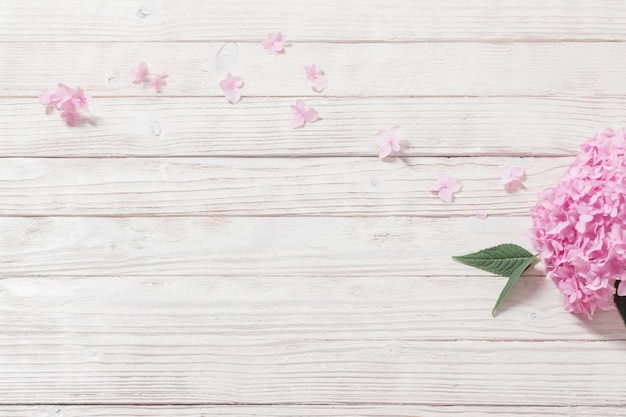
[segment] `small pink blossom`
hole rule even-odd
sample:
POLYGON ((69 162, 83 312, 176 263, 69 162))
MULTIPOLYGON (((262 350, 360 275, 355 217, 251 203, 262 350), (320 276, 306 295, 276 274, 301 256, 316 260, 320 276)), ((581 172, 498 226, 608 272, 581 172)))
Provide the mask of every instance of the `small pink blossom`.
POLYGON ((167 78, 167 74, 163 73, 158 75, 157 75, 151 84, 155 90, 155 91, 159 93, 162 92, 162 87, 166 86, 168 84, 167 83, 164 78, 167 78))
POLYGON ((137 66, 133 67, 131 71, 134 78, 132 82, 136 84, 143 83, 149 83, 155 90, 158 93, 162 92, 162 88, 167 85, 165 78, 167 78, 167 74, 163 73, 159 74, 153 74, 148 72, 148 68, 146 62, 140 62, 137 66))
POLYGON ((234 76, 230 73, 228 73, 225 79, 220 82, 220 87, 224 93, 225 97, 233 104, 237 103, 241 98, 242 94, 241 89, 244 83, 243 78, 236 76, 234 76))
POLYGON ((393 152, 399 152, 401 149, 400 141, 401 141, 400 129, 399 125, 387 130, 379 131, 376 135, 375 141, 379 148, 379 157, 382 159, 388 156, 393 152))
POLYGON ((488 216, 488 214, 486 210, 478 210, 475 215, 477 219, 482 220, 486 219, 488 216))
POLYGON ((511 188, 522 185, 522 182, 525 177, 525 172, 523 168, 519 167, 513 167, 505 166, 498 169, 498 174, 500 178, 499 182, 509 188, 511 188))
POLYGON ((460 191, 462 187, 462 183, 456 178, 450 177, 447 173, 443 172, 438 177, 438 178, 431 188, 431 191, 438 192, 439 197, 446 203, 451 203, 453 199, 453 194, 460 191))
POLYGON ((73 106, 78 110, 88 111, 88 97, 80 87, 78 87, 73 93, 71 98, 73 106))
POLYGON ((47 106, 52 102, 52 97, 55 91, 51 90, 43 90, 40 94, 38 98, 40 104, 47 106))
POLYGON ((80 117, 80 111, 89 111, 88 106, 88 97, 80 87, 74 90, 64 84, 59 83, 56 90, 45 90, 40 94, 39 99, 40 104, 45 105, 48 111, 54 108, 61 111, 60 117, 64 119, 69 126, 75 126, 77 121, 80 117))
POLYGON ((148 74, 147 64, 144 62, 140 62, 137 66, 132 68, 132 72, 134 77, 133 83, 140 83, 144 81, 148 74))
POLYGON ((326 78, 323 74, 321 67, 317 64, 312 64, 314 65, 304 67, 307 78, 310 80, 312 88, 317 92, 321 92, 326 88, 328 83, 326 78))
POLYGON ((318 112, 311 107, 307 107, 302 100, 298 99, 295 104, 290 106, 292 112, 291 123, 291 127, 295 129, 303 126, 307 123, 311 123, 316 121, 320 118, 318 112))
POLYGON ((284 35, 280 32, 270 33, 266 39, 261 42, 262 46, 267 50, 269 54, 275 55, 284 53, 284 48, 286 43, 286 39, 284 35))
POLYGON ((59 83, 56 90, 45 90, 40 94, 39 98, 39 102, 43 105, 54 105, 59 111, 64 104, 72 99, 74 92, 71 88, 64 84, 59 83))

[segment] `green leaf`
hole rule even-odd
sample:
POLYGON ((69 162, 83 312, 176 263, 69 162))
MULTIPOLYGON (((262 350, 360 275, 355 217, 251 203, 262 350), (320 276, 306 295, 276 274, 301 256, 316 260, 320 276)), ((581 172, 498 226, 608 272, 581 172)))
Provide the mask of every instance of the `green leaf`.
POLYGON ((525 249, 517 245, 511 244, 503 244, 492 247, 471 254, 460 256, 453 256, 454 260, 473 267, 502 276, 509 277, 516 271, 518 267, 526 262, 530 259, 535 259, 534 255, 525 249))
POLYGON ((523 272, 536 261, 537 257, 525 249, 517 245, 511 244, 503 244, 462 256, 454 256, 453 259, 464 264, 492 273, 510 278, 501 292, 492 310, 492 316, 495 316, 496 311, 509 293, 516 282, 523 272))
POLYGON ((516 268, 511 274, 505 286, 502 290, 492 310, 492 317, 495 317, 496 312, 500 305, 504 300, 509 293, 516 282, 521 275, 527 268, 533 264, 537 257, 537 255, 535 255, 527 259, 516 268))

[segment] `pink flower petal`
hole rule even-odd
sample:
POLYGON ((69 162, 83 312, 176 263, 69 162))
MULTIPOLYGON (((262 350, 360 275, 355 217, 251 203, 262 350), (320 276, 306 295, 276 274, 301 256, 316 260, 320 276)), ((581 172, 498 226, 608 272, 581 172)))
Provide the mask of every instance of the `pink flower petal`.
POLYGON ((399 152, 401 149, 400 141, 401 139, 400 130, 400 126, 395 126, 387 130, 379 131, 376 135, 375 141, 379 148, 385 148, 389 147, 392 151, 399 152))
POLYGON ((310 123, 317 121, 319 117, 319 113, 317 111, 312 108, 308 108, 304 113, 303 116, 305 120, 305 122, 310 123))
POLYGON ((60 117, 65 120, 69 126, 74 126, 80 117, 80 110, 88 111, 88 102, 89 98, 80 87, 73 90, 65 84, 59 83, 57 87, 54 91, 50 90, 44 90, 39 97, 39 102, 46 106, 46 114, 56 109, 61 111, 60 117))
POLYGON ((328 83, 326 77, 322 76, 320 76, 316 78, 311 80, 312 88, 317 92, 322 92, 326 87, 327 89, 328 83))
POLYGON ((319 119, 319 115, 317 111, 310 107, 307 107, 305 103, 302 100, 298 99, 294 105, 289 105, 292 113, 291 124, 292 128, 298 128, 303 126, 307 122, 311 123, 319 119))
POLYGON ((436 181, 431 188, 431 191, 438 191, 444 187, 448 182, 450 178, 448 174, 444 172, 443 172, 441 173, 440 173, 436 181))
POLYGON ((391 154, 392 150, 392 148, 390 144, 386 143, 381 145, 379 151, 379 156, 381 159, 385 158, 391 154))
POLYGON ((626 280, 623 280, 619 283, 617 291, 617 295, 621 297, 622 296, 626 296, 626 280))
POLYGON ((159 93, 162 92, 162 87, 166 86, 168 82, 164 81, 167 76, 168 75, 164 73, 159 75, 155 78, 155 80, 150 84, 154 87, 155 91, 159 93))
POLYGON ((453 199, 453 194, 461 190, 462 188, 462 183, 458 179, 451 177, 446 173, 442 172, 438 177, 436 181, 431 188, 431 191, 438 192, 439 197, 446 203, 451 203, 453 199))
POLYGON ((225 79, 220 82, 220 87, 224 93, 225 97, 233 104, 237 103, 241 98, 242 94, 241 89, 244 83, 243 78, 236 76, 231 75, 233 74, 228 73, 225 79))
POLYGON ((68 108, 61 113, 60 117, 66 120, 67 125, 70 126, 75 126, 76 122, 79 118, 80 116, 78 112, 71 108, 68 108))
MULTIPOLYGON (((306 109, 306 106, 303 100, 297 99, 295 105, 295 109, 300 113, 304 113, 306 109)), ((293 106, 292 108, 294 108, 293 106)))
POLYGON ((143 82, 148 73, 147 64, 144 62, 140 62, 137 66, 132 68, 132 72, 134 79, 133 78, 133 83, 139 83, 143 82))
POLYGON ((73 93, 71 98, 70 100, 75 108, 79 110, 88 111, 88 97, 80 87, 78 87, 73 93))
POLYGON ((525 172, 523 168, 519 167, 510 167, 506 166, 498 169, 497 172, 500 178, 499 182, 504 185, 512 187, 517 186, 522 186, 521 182, 525 176, 525 172))
POLYGON ((511 170, 511 174, 514 178, 519 179, 523 179, 521 178, 525 175, 525 171, 524 168, 520 167, 513 167, 511 170))
POLYGON ((451 190, 454 194, 462 189, 462 184, 459 180, 455 178, 451 178, 448 183, 447 186, 447 188, 451 190))
POLYGON ((446 188, 442 188, 438 193, 439 197, 445 202, 447 203, 451 203, 453 198, 453 195, 451 190, 446 188))
POLYGON ((261 42, 262 46, 267 50, 269 54, 275 55, 284 53, 284 48, 286 41, 285 37, 282 33, 278 32, 276 33, 270 33, 266 39, 261 42))
POLYGON ((233 87, 238 88, 242 88, 244 83, 244 81, 242 77, 237 76, 233 76, 232 79, 232 83, 233 87))
POLYGON ((321 67, 317 64, 312 64, 314 65, 304 67, 307 78, 310 80, 312 88, 316 91, 320 92, 327 87, 327 82, 326 77, 323 76, 321 67))
POLYGON ((488 216, 488 215, 487 211, 483 210, 478 210, 476 213, 476 218, 480 220, 483 220, 487 218, 488 216))
POLYGON ((305 73, 307 77, 308 78, 310 79, 315 77, 317 76, 317 72, 315 69, 315 64, 311 66, 304 66, 305 73))
POLYGON ((305 119, 303 115, 299 113, 297 113, 292 115, 291 120, 291 127, 295 129, 304 126, 305 122, 305 119))
POLYGON ((242 94, 241 90, 239 89, 231 89, 224 92, 225 96, 228 100, 230 103, 235 104, 240 101, 242 94))
POLYGON ((39 103, 43 105, 47 105, 51 103, 51 98, 54 93, 54 91, 50 90, 44 90, 39 96, 39 103))
POLYGON ((54 103, 57 109, 60 110, 66 102, 72 99, 73 93, 72 89, 65 85, 61 83, 59 83, 56 90, 51 96, 51 102, 54 103))

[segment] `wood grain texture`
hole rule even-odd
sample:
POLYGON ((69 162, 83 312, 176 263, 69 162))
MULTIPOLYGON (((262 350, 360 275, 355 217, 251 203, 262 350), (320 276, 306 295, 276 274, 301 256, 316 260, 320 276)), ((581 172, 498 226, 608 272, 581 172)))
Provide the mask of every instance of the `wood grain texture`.
POLYGON ((375 158, 251 158, 51 159, 20 158, 3 159, 0 171, 0 216, 85 216, 202 216, 352 216, 471 217, 480 209, 487 209, 490 215, 517 215, 529 218, 530 208, 537 203, 539 193, 545 188, 554 186, 574 158, 395 158, 385 162, 375 158), (440 173, 444 171, 462 180, 464 188, 457 196, 454 204, 446 204, 430 189, 440 173), (528 171, 523 186, 509 190, 499 182, 498 169, 506 165, 522 166, 528 171))
POLYGON ((322 114, 322 120, 297 131, 289 126, 289 106, 294 100, 289 98, 246 98, 234 107, 223 98, 178 98, 155 96, 141 98, 94 98, 91 103, 94 113, 94 123, 69 129, 56 113, 47 115, 33 98, 8 98, 0 101, 0 118, 12 121, 0 125, 0 156, 106 157, 115 156, 264 156, 281 157, 304 156, 377 156, 374 136, 378 131, 396 125, 402 126, 404 139, 402 156, 573 156, 586 138, 608 127, 619 128, 625 125, 626 98, 514 98, 510 97, 352 98, 312 98, 309 102, 322 114))
POLYGON ((0 96, 37 97, 43 89, 55 87, 58 82, 81 87, 94 96, 157 96, 152 87, 132 84, 131 68, 144 60, 152 72, 168 72, 168 83, 161 96, 224 97, 218 85, 227 70, 245 78, 244 97, 305 97, 496 96, 530 96, 601 97, 626 95, 626 86, 623 82, 623 69, 626 65, 626 42, 558 43, 442 43, 432 44, 394 43, 340 44, 296 43, 282 56, 271 56, 257 43, 238 43, 238 53, 234 64, 216 69, 215 58, 224 42, 128 43, 84 43, 80 42, 58 43, 10 42, 0 44, 0 54, 4 59, 3 65, 7 70, 0 71, 0 96), (322 95, 312 90, 302 67, 315 62, 321 65, 329 79, 329 85, 322 95), (81 61, 72 60, 80 55, 81 61))
POLYGON ((626 8, 621 0, 486 1, 482 0, 320 0, 312 3, 284 0, 79 1, 0 0, 0 232, 0 417, 417 416, 520 416, 603 417, 624 415, 623 383, 626 367, 624 326, 616 311, 599 313, 591 322, 562 311, 560 298, 539 263, 526 273, 493 320, 489 311, 506 280, 457 263, 449 257, 508 241, 530 248, 528 211, 542 189, 555 183, 584 139, 607 127, 625 126, 626 8), (37 103, 38 93, 61 82, 82 87, 91 95, 92 119, 72 129, 37 103), (405 139, 403 156, 380 162, 373 139, 377 130, 402 125, 405 139), (444 204, 427 189, 443 170, 463 179, 464 188, 452 206, 444 204), (144 60, 152 71, 169 73, 163 94, 132 83, 130 69, 144 60), (289 127, 290 106, 299 97, 320 111, 322 120, 295 131, 289 127), (528 174, 524 189, 508 194, 496 180, 500 165, 524 165, 528 174), (244 77, 243 101, 233 106, 226 102, 217 84, 228 71, 244 77), (284 31, 291 42, 283 56, 269 56, 259 43, 268 32, 284 31), (330 81, 323 94, 312 92, 302 66, 320 63, 330 81), (476 209, 487 209, 492 216, 482 222, 474 217, 476 209))
POLYGON ((318 0, 313 4, 304 4, 287 0, 277 0, 258 2, 247 0, 213 0, 209 2, 182 0, 173 3, 163 0, 124 2, 119 1, 99 2, 86 2, 78 0, 65 0, 60 7, 34 0, 21 1, 1 0, 0 5, 0 41, 11 41, 17 38, 32 41, 71 41, 78 39, 85 41, 143 41, 220 40, 229 41, 235 39, 258 42, 270 32, 282 30, 295 42, 364 41, 387 42, 472 40, 476 41, 563 40, 625 40, 626 34, 623 4, 619 1, 569 0, 488 2, 477 0, 455 0, 442 3, 436 0, 423 0, 415 1, 393 0, 382 3, 376 0, 344 0, 340 3, 332 0, 318 0))
POLYGON ((319 339, 251 341, 235 340, 224 342, 209 339, 201 340, 185 335, 175 339, 155 337, 151 341, 102 336, 95 344, 82 343, 80 335, 72 334, 72 338, 45 345, 31 345, 28 336, 2 335, 0 362, 3 371, 0 386, 0 404, 98 404, 239 403, 262 404, 349 404, 367 401, 371 404, 524 405, 626 405, 621 393, 626 361, 623 354, 626 341, 562 342, 409 341, 401 340, 354 340, 332 341, 319 339))
MULTIPOLYGON (((561 298, 553 284, 542 277, 523 276, 493 319, 490 311, 505 282, 504 278, 492 276, 426 277, 405 277, 381 274, 374 276, 331 277, 323 276, 216 276, 58 277, 8 278, 0 280, 0 321, 5 337, 18 337, 25 344, 33 346, 54 346, 70 340, 76 344, 94 346, 106 341, 118 340, 120 344, 150 345, 163 341, 184 344, 183 340, 207 344, 262 340, 284 343, 305 338, 333 341, 360 340, 365 346, 369 340, 453 341, 458 340, 510 341, 625 340, 624 327, 616 310, 598 313, 592 322, 563 311, 561 298)), ((0 352, 11 353, 15 347, 5 346, 0 352)))
MULTIPOLYGON (((0 253, 1 277, 55 275, 162 275, 241 275, 245 274, 268 275, 351 276, 355 275, 418 276, 465 276, 469 274, 489 275, 452 261, 450 257, 506 242, 514 243, 530 248, 528 233, 531 219, 524 217, 494 217, 479 221, 474 216, 453 218, 371 217, 224 217, 72 218, 62 217, 0 218, 0 230, 4 238, 0 253)), ((537 266, 533 273, 543 275, 541 267, 537 266)))
POLYGON ((381 405, 300 405, 260 406, 256 405, 202 406, 152 406, 148 407, 96 406, 82 406, 50 405, 48 406, 0 406, 0 411, 4 417, 157 417, 165 416, 172 417, 204 417, 217 416, 240 417, 397 417, 435 417, 442 416, 465 417, 499 417, 522 416, 551 417, 623 417, 623 408, 607 406, 598 407, 578 406, 531 407, 517 406, 454 406, 402 405, 397 406, 381 405))

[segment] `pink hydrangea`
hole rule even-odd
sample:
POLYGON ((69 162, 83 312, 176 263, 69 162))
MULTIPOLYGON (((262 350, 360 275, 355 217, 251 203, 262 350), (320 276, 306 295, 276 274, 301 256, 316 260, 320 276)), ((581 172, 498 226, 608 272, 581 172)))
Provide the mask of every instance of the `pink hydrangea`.
POLYGON ((547 189, 541 194, 538 204, 531 209, 532 222, 531 235, 532 244, 539 252, 548 274, 564 297, 564 306, 567 311, 583 314, 590 319, 597 309, 607 310, 614 308, 615 281, 621 280, 617 293, 626 293, 626 275, 626 164, 626 141, 624 131, 608 130, 589 139, 581 147, 581 151, 555 187, 547 189))

